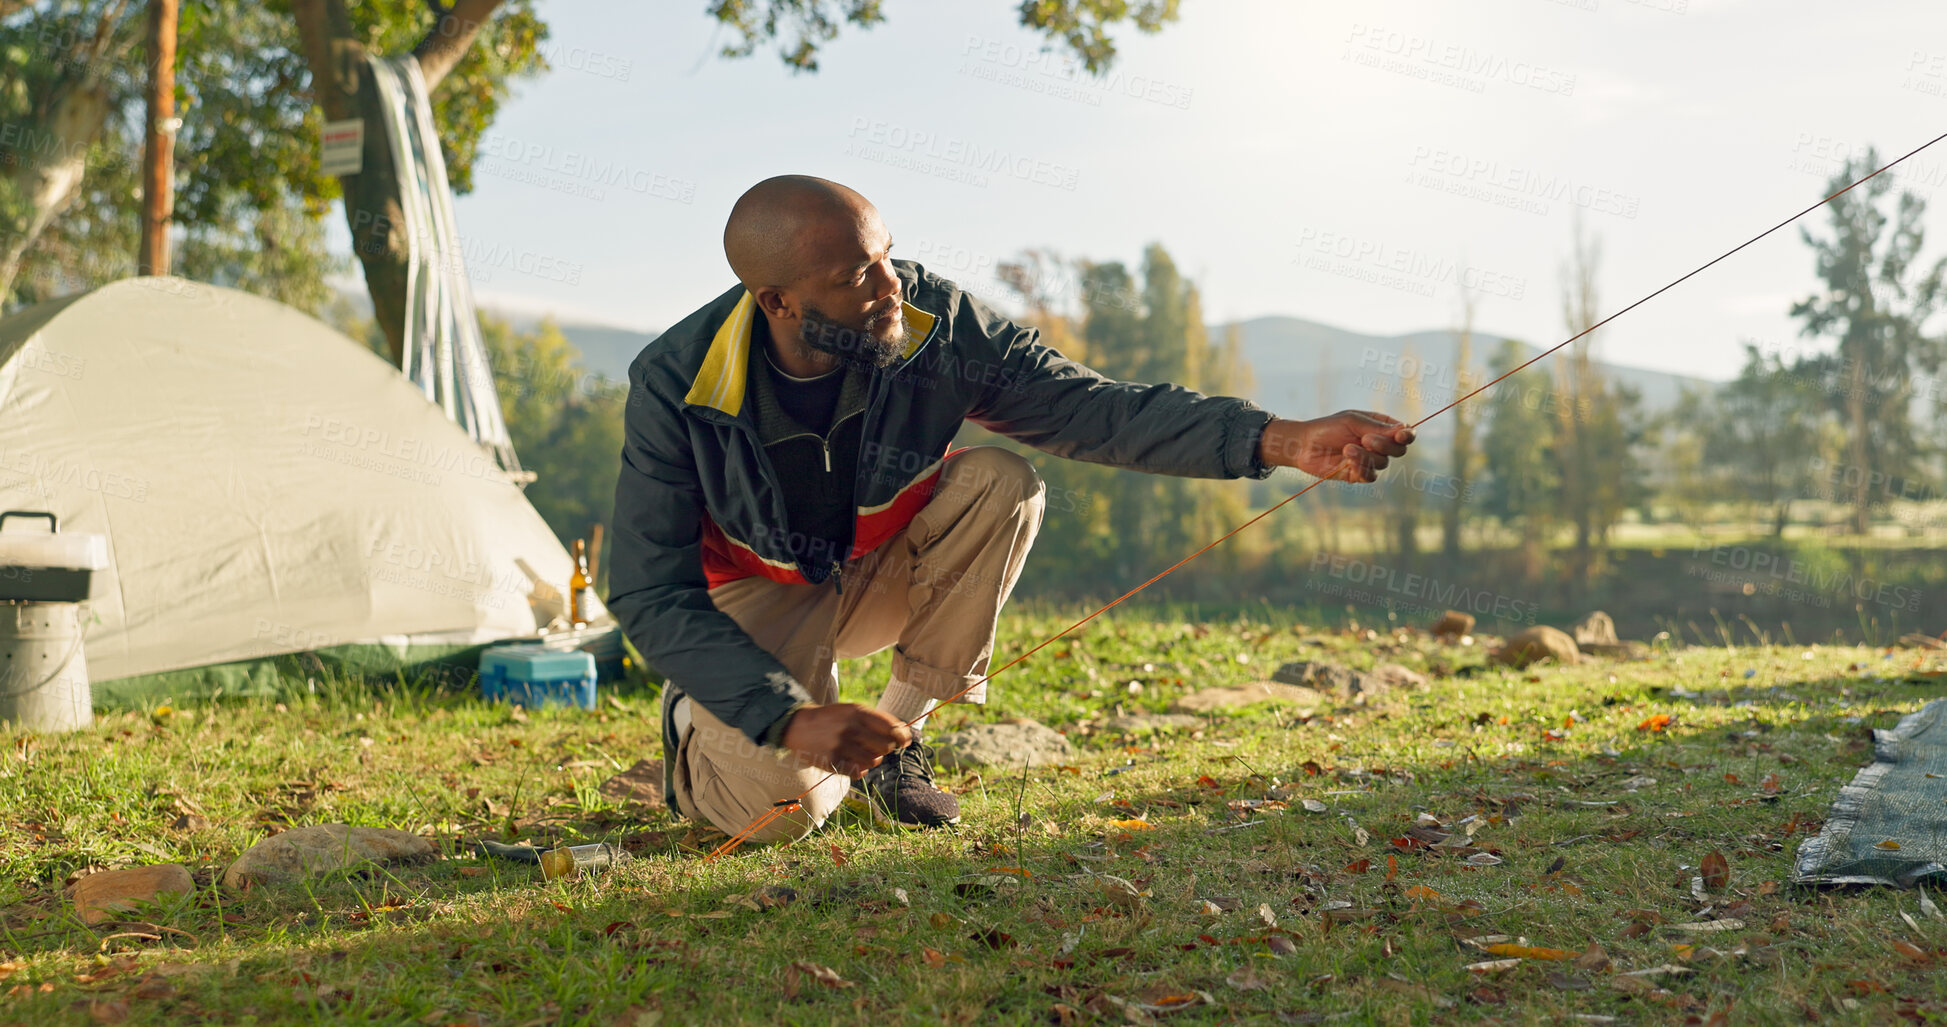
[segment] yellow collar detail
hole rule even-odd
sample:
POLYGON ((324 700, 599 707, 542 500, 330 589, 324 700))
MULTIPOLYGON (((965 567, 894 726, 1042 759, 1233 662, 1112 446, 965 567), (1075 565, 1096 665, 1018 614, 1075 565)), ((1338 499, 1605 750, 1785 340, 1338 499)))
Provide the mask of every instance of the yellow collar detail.
MULTIPOLYGON (((746 291, 716 333, 685 400, 689 404, 711 407, 734 417, 740 413, 745 397, 753 319, 758 315, 753 294, 746 291)), ((930 335, 938 317, 902 301, 907 340, 901 359, 910 359, 930 335)))

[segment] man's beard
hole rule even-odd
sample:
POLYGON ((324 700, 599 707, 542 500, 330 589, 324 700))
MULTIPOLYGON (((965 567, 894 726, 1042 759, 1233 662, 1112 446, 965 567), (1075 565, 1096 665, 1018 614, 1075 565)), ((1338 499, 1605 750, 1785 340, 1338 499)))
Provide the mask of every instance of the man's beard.
POLYGON ((896 306, 884 312, 870 315, 861 326, 847 325, 806 304, 802 318, 799 339, 802 344, 811 349, 838 357, 841 361, 859 363, 869 367, 882 368, 892 365, 903 354, 906 342, 903 332, 889 336, 884 334, 900 315, 900 308, 896 306))

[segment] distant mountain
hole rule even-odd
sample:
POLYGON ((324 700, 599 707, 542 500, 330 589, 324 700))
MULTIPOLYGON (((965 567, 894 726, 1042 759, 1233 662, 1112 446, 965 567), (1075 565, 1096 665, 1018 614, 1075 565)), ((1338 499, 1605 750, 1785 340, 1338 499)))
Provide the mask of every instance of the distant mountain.
MULTIPOLYGON (((619 382, 626 381, 628 367, 646 346, 660 334, 610 326, 570 323, 558 323, 563 335, 579 350, 583 367, 619 382)), ((524 324, 516 319, 515 324, 529 327, 532 323, 524 324)))

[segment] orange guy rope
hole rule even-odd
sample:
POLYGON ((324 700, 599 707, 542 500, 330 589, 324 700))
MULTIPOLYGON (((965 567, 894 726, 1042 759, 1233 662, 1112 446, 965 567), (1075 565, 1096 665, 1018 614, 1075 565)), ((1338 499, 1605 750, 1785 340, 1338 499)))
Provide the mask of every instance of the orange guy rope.
MULTIPOLYGON (((1852 183, 1637 300, 1409 425, 1413 430, 1537 362, 1557 352, 1613 320, 1792 223, 1947 137, 1945 132, 1852 183)), ((1098 609, 1027 650, 941 703, 945 706, 1084 625, 1218 545, 1276 512, 1323 482, 1337 476, 1318 479, 1198 549, 1098 609)), ((798 809, 803 799, 837 772, 829 772, 794 798, 778 803, 706 856, 708 862, 730 853, 778 817, 798 809)))

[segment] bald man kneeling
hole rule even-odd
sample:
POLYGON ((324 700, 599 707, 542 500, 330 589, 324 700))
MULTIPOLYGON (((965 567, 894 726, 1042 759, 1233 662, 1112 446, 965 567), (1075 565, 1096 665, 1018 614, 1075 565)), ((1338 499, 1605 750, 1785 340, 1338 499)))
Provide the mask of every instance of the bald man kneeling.
POLYGON ((983 702, 998 616, 1020 572, 1042 517, 1043 483, 1026 459, 998 447, 949 448, 966 420, 1053 455, 1152 473, 1211 478, 1266 477, 1278 465, 1351 481, 1371 481, 1414 437, 1394 418, 1351 410, 1312 420, 1281 420, 1243 398, 1208 397, 1176 385, 1112 382, 1039 342, 1035 329, 1017 325, 919 264, 891 257, 892 240, 873 206, 854 190, 820 178, 785 175, 758 183, 736 202, 723 235, 726 255, 739 283, 664 333, 634 360, 614 518, 608 606, 641 654, 662 674, 665 793, 672 808, 736 835, 777 804, 812 789, 795 812, 771 821, 752 841, 793 840, 816 828, 856 788, 883 819, 917 828, 958 823, 959 801, 936 786, 923 723, 938 701, 983 702), (837 702, 836 660, 894 649, 890 677, 875 707, 837 702))

